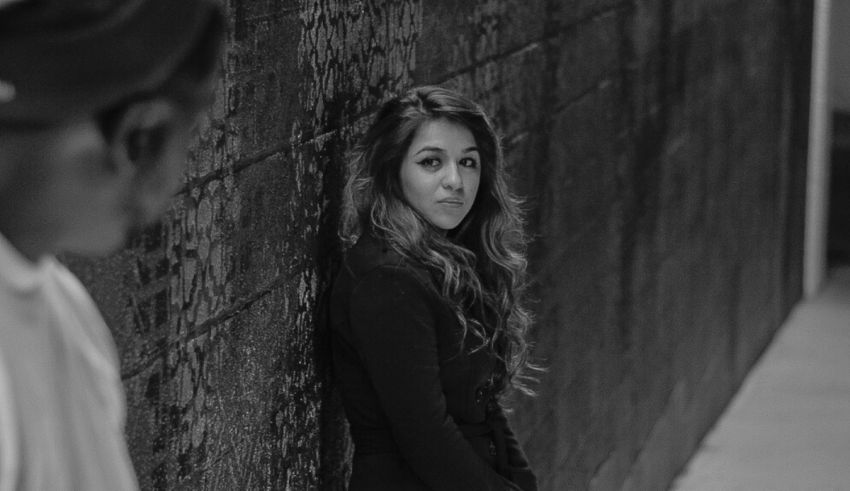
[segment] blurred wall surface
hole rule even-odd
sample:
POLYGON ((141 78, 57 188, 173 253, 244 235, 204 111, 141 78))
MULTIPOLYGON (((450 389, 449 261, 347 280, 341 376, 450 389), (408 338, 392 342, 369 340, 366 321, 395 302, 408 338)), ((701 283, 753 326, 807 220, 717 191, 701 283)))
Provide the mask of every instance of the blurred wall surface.
POLYGON ((339 401, 331 383, 324 309, 329 283, 339 264, 340 248, 335 232, 347 151, 383 101, 415 84, 442 84, 464 91, 487 106, 503 134, 518 189, 528 200, 537 354, 546 367, 535 399, 516 399, 513 419, 545 490, 663 489, 718 415, 800 294, 811 5, 806 0, 391 0, 320 0, 297 2, 226 0, 230 26, 217 100, 192 150, 185 185, 165 221, 138 234, 126 249, 100 262, 67 258, 92 291, 112 328, 119 347, 129 409, 127 434, 144 489, 344 489, 351 450, 339 401))

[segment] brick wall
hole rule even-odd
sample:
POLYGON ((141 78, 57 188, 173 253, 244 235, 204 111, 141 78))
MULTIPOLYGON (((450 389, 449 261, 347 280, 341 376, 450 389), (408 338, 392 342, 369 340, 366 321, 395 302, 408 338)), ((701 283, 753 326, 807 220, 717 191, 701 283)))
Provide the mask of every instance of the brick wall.
POLYGON ((670 481, 733 392, 800 293, 800 282, 810 1, 616 0, 338 1, 286 2, 227 0, 231 26, 217 101, 194 146, 185 187, 162 224, 139 233, 125 251, 101 261, 68 260, 93 292, 114 331, 119 346, 129 406, 128 439, 143 488, 244 489, 342 489, 351 452, 338 399, 330 384, 324 310, 327 288, 340 260, 335 233, 346 152, 382 100, 414 84, 439 83, 465 91, 488 107, 504 136, 518 188, 529 200, 529 223, 535 242, 531 252, 537 351, 548 367, 536 399, 518 399, 514 420, 545 489, 660 489, 670 481))

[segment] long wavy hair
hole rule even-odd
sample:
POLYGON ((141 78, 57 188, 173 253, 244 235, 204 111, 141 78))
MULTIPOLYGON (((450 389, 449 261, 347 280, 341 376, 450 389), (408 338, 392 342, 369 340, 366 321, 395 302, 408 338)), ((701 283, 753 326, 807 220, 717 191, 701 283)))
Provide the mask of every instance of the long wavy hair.
POLYGON ((472 351, 487 349, 503 362, 494 382, 499 391, 511 387, 532 395, 530 372, 535 370, 529 359, 529 344, 526 339, 532 318, 522 304, 526 273, 526 238, 519 199, 510 193, 500 140, 490 119, 479 105, 457 93, 441 87, 425 86, 416 88, 385 103, 353 152, 348 180, 344 190, 340 235, 345 245, 351 247, 362 233, 371 233, 401 255, 423 264, 450 303, 463 329, 464 338, 475 337, 472 351), (432 225, 405 200, 399 177, 402 161, 417 131, 424 123, 441 119, 462 125, 473 133, 481 160, 481 175, 477 195, 469 213, 456 228, 445 234, 432 225))

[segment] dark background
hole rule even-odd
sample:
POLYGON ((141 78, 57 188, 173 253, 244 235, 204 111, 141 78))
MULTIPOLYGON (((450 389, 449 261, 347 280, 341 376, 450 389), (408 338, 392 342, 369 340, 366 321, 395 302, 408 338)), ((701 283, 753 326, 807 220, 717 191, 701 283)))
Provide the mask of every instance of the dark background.
POLYGON ((128 437, 141 484, 145 489, 343 489, 351 449, 338 400, 329 379, 329 355, 324 323, 327 288, 340 260, 336 227, 347 152, 383 100, 416 84, 442 84, 462 91, 486 105, 503 133, 517 187, 528 201, 537 354, 547 367, 535 399, 516 399, 513 420, 545 490, 663 489, 682 467, 800 295, 812 2, 804 0, 682 0, 270 1, 228 0, 229 33, 217 101, 194 147, 185 186, 163 223, 137 236, 126 250, 99 262, 67 258, 93 292, 117 339, 129 405, 128 437))

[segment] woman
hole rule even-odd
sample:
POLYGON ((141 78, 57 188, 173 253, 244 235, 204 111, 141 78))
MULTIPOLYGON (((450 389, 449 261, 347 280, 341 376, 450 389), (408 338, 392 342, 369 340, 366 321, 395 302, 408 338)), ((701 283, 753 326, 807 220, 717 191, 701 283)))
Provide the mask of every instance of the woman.
POLYGON ((420 87, 386 103, 359 145, 345 192, 341 236, 349 248, 332 292, 331 309, 335 373, 341 391, 355 448, 350 490, 447 490, 536 489, 536 480, 498 402, 499 396, 510 387, 529 392, 523 383, 528 365, 525 335, 531 320, 518 301, 525 270, 525 243, 517 201, 508 193, 501 146, 490 121, 479 106, 451 91, 436 87, 420 87))

